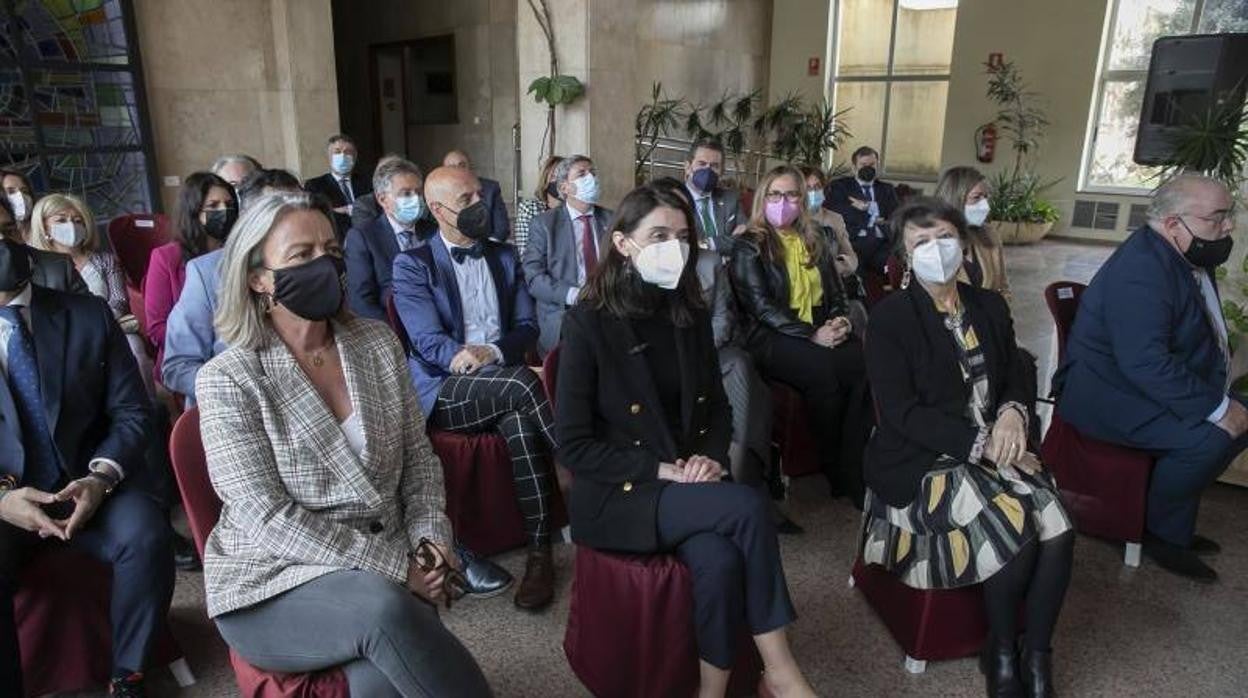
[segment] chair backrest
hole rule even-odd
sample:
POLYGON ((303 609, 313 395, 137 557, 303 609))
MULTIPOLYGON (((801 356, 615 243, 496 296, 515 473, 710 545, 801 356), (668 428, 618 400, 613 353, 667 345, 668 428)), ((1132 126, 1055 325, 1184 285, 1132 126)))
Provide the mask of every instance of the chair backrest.
POLYGON ((555 406, 556 393, 555 392, 559 362, 560 346, 556 345, 545 355, 542 365, 542 382, 553 410, 555 406))
POLYGON ((169 242, 170 238, 168 217, 163 214, 128 214, 112 219, 108 225, 107 232, 110 243, 121 264, 129 285, 136 289, 142 289, 152 250, 169 242))
POLYGON ((206 539, 218 520, 222 504, 213 487, 209 477, 200 433, 198 408, 191 408, 184 412, 174 425, 170 440, 170 457, 194 541, 202 559, 206 539))
POLYGON ((1065 357, 1066 341, 1074 322, 1080 298, 1087 285, 1076 282, 1062 281, 1050 284, 1044 291, 1045 300, 1056 326, 1058 350, 1058 366, 1062 363, 1065 357))
POLYGON ((405 352, 409 354, 411 353, 410 339, 397 312, 397 308, 392 294, 386 301, 386 314, 388 323, 398 337, 405 352))

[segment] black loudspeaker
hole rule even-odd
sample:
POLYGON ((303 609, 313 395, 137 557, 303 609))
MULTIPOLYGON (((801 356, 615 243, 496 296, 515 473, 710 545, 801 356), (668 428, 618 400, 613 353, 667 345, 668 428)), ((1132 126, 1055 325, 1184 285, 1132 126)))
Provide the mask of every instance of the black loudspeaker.
POLYGON ((1218 34, 1163 37, 1156 40, 1153 46, 1133 158, 1136 163, 1144 165, 1165 165, 1168 161, 1170 136, 1181 126, 1214 106, 1226 103, 1243 104, 1248 83, 1248 33, 1218 34))

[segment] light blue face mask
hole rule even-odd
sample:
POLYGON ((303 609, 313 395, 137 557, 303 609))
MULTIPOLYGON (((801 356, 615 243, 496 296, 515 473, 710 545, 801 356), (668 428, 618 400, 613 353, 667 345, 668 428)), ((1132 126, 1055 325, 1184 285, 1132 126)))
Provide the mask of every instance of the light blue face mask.
POLYGON ((336 174, 343 175, 350 173, 355 162, 354 157, 346 153, 339 152, 331 154, 331 168, 336 174))
POLYGON ((422 197, 418 194, 414 194, 404 197, 396 197, 395 219, 402 225, 410 225, 422 216, 424 211, 424 203, 422 197))
POLYGON ((575 196, 580 201, 590 204, 597 204, 600 194, 600 186, 596 176, 592 173, 587 173, 574 182, 576 191, 575 196))
POLYGON ((821 208, 825 199, 823 191, 815 189, 807 191, 807 198, 808 208, 811 210, 817 210, 821 208))

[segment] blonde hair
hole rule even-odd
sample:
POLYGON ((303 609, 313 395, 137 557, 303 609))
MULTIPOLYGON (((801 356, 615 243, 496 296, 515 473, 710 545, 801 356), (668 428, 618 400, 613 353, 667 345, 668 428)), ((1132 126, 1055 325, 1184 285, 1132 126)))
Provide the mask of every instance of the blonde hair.
POLYGON ((778 261, 783 260, 784 250, 778 239, 778 230, 767 220, 765 215, 766 195, 773 182, 783 176, 791 176, 797 184, 801 197, 798 203, 799 213, 791 226, 802 240, 809 259, 808 266, 813 267, 830 251, 828 243, 819 225, 811 216, 807 204, 807 186, 802 172, 791 165, 782 165, 772 169, 761 179, 755 192, 751 216, 745 235, 756 243, 766 258, 778 261))
POLYGON ((264 349, 269 343, 268 299, 251 288, 251 274, 263 265, 262 246, 281 219, 294 211, 318 211, 333 223, 325 205, 317 202, 307 193, 282 193, 270 194, 248 206, 232 228, 219 263, 220 284, 214 325, 220 338, 228 345, 253 350, 264 349))
POLYGON ((45 226, 44 219, 58 213, 69 211, 76 213, 82 217, 87 235, 76 250, 86 254, 96 253, 100 248, 99 234, 91 211, 81 199, 71 194, 52 193, 41 198, 34 204, 29 218, 30 226, 29 245, 45 251, 55 251, 50 235, 50 230, 45 226))

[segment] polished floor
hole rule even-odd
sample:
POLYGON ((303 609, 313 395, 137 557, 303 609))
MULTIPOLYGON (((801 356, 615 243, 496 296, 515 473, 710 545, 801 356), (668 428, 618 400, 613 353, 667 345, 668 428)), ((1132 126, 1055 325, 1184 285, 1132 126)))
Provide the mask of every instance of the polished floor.
MULTIPOLYGON (((1122 547, 1081 536, 1077 546, 1074 580, 1056 636, 1056 680, 1064 696, 1248 696, 1248 538, 1243 518, 1248 511, 1248 490, 1218 484, 1208 492, 1201 514, 1201 532, 1223 543, 1224 552, 1213 562, 1223 581, 1204 587, 1165 573, 1147 560, 1137 569, 1122 566, 1122 547)), ((827 500, 819 477, 794 481, 789 508, 808 533, 782 540, 786 571, 800 618, 790 631, 795 653, 821 696, 982 696, 982 680, 972 659, 929 664, 925 674, 913 675, 903 671, 901 651, 858 593, 845 585, 854 555, 858 516, 848 505, 827 500)), ((527 614, 512 607, 510 595, 458 605, 444 619, 475 654, 499 696, 587 696, 569 669, 561 648, 571 577, 571 546, 558 547, 559 589, 557 604, 542 614, 527 614)), ((1061 279, 1088 281, 1110 248, 1047 241, 1032 247, 1010 249, 1007 256, 1014 294, 1014 310, 1019 341, 1039 356, 1042 377, 1048 374, 1053 328, 1040 295, 1045 284, 1061 279)), ((158 695, 236 696, 223 645, 205 615, 199 574, 181 574, 174 603, 173 624, 200 682, 179 694, 159 670, 158 695)), ((518 576, 524 559, 518 551, 498 558, 518 576)))

